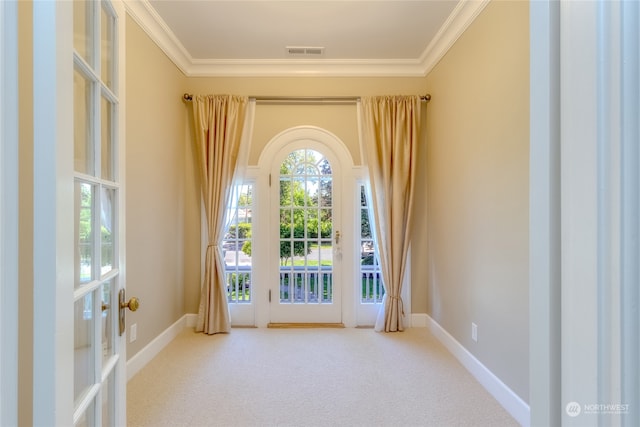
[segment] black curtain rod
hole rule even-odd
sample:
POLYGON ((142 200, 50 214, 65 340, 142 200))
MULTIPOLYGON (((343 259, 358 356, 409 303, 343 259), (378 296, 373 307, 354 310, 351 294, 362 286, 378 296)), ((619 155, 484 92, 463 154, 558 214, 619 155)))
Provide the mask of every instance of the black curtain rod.
MULTIPOLYGON (((327 103, 331 104, 348 103, 354 103, 360 101, 361 97, 345 96, 331 96, 327 97, 319 96, 251 96, 248 98, 257 102, 272 103, 312 103, 320 104, 327 103)), ((421 101, 426 102, 431 100, 431 94, 427 94, 420 96, 421 101)), ((183 96, 183 100, 190 101, 194 98, 192 94, 185 93, 183 96)))

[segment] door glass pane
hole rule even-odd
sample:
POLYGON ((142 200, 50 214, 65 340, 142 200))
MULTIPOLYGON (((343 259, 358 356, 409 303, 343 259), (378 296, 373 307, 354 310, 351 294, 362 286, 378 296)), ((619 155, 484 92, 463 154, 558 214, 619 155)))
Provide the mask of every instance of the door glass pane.
POLYGON ((222 244, 224 259, 224 268, 227 287, 227 298, 230 303, 251 303, 252 245, 252 228, 253 184, 237 185, 232 198, 231 206, 227 209, 228 225, 222 244))
POLYGON ((76 288, 94 279, 93 269, 94 255, 94 235, 93 230, 94 214, 94 186, 90 184, 81 182, 75 182, 75 240, 76 244, 75 251, 75 284, 76 288))
POLYGON ((360 301, 362 303, 380 303, 384 294, 384 290, 381 267, 378 261, 378 255, 374 244, 371 219, 372 217, 369 202, 366 193, 365 186, 361 184, 360 191, 360 245, 361 249, 360 262, 360 282, 362 291, 360 301))
POLYGON ((321 209, 319 213, 320 219, 320 236, 323 238, 332 238, 333 233, 332 228, 333 223, 332 216, 332 209, 321 209))
POLYGON ((95 399, 93 399, 90 404, 86 411, 82 414, 74 426, 78 427, 89 427, 95 425, 95 410, 96 406, 95 403, 95 399))
POLYGON ((112 90, 113 90, 113 66, 115 38, 114 36, 115 20, 111 13, 106 8, 108 7, 104 3, 101 12, 101 79, 104 84, 112 90))
POLYGON ((103 384, 102 399, 102 426, 111 426, 115 425, 114 414, 115 416, 115 391, 114 370, 107 377, 107 378, 103 384))
POLYGON ((102 96, 101 103, 101 175, 103 179, 113 180, 113 136, 112 127, 113 105, 109 100, 102 96))
POLYGON ((103 283, 101 298, 102 296, 101 313, 102 323, 101 327, 102 335, 102 345, 103 363, 114 354, 114 324, 113 313, 117 308, 115 302, 115 297, 113 293, 114 288, 113 284, 113 280, 103 283))
POLYGON ((332 183, 331 179, 324 178, 320 180, 320 190, 319 188, 320 196, 319 205, 325 207, 331 206, 332 199, 331 194, 332 196, 332 183))
POLYGON ((89 292, 83 297, 77 300, 74 305, 74 372, 74 401, 77 403, 94 383, 95 356, 93 350, 94 343, 93 336, 93 320, 94 316, 93 297, 93 293, 89 292))
POLYGON ((308 304, 331 303, 333 299, 333 285, 332 208, 332 183, 330 173, 330 164, 322 154, 313 150, 298 150, 291 153, 280 167, 280 303, 308 304))
POLYGON ((94 175, 94 157, 91 118, 93 99, 92 83, 82 74, 76 69, 74 75, 74 161, 75 171, 90 175, 94 175))
POLYGON ((101 191, 102 195, 101 202, 101 275, 106 274, 114 268, 114 239, 115 233, 113 220, 115 211, 115 190, 106 188, 103 187, 101 191))
POLYGON ((74 14, 73 24, 74 30, 74 48, 77 54, 81 56, 88 63, 93 66, 95 65, 93 59, 93 26, 94 1, 80 0, 74 0, 73 4, 74 14))

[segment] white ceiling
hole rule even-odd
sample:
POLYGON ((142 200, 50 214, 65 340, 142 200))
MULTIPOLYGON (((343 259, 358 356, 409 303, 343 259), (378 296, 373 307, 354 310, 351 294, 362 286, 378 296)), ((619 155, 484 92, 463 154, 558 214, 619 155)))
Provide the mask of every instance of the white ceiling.
POLYGON ((484 7, 488 0, 328 0, 321 1, 221 0, 125 0, 129 13, 187 76, 252 75, 336 75, 379 76, 424 76, 438 61, 484 7), (324 49, 321 55, 288 55, 286 47, 320 47, 324 49))

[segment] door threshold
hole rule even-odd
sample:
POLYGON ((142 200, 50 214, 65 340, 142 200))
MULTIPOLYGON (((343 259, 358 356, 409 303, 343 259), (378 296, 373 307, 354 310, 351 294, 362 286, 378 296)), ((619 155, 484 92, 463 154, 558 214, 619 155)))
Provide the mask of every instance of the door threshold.
POLYGON ((343 323, 270 323, 266 326, 269 328, 283 328, 281 329, 288 328, 343 328, 345 327, 343 323))

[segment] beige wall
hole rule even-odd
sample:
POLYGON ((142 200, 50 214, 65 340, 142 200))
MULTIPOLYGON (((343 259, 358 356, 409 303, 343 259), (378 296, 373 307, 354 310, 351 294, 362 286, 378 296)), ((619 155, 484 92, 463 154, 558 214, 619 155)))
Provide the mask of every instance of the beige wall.
POLYGON ((190 146, 185 137, 186 119, 180 98, 184 88, 184 77, 132 19, 127 18, 126 35, 126 220, 127 245, 126 266, 128 297, 137 296, 141 301, 140 309, 134 313, 128 312, 128 325, 137 324, 137 341, 128 345, 127 352, 129 358, 185 314, 185 283, 192 282, 191 286, 199 286, 200 267, 199 256, 200 229, 199 218, 189 211, 200 207, 195 200, 197 191, 188 154, 190 146))
POLYGON ((347 147, 355 164, 361 165, 357 124, 357 114, 355 105, 307 105, 303 106, 295 105, 268 105, 258 104, 256 108, 253 135, 250 154, 248 161, 250 165, 257 165, 262 151, 272 138, 284 130, 293 127, 303 125, 317 126, 328 130, 337 136, 347 147))
POLYGON ((429 277, 428 313, 457 340, 523 399, 528 400, 529 327, 528 316, 528 265, 529 87, 528 2, 491 2, 427 78, 428 88, 434 98, 428 107, 427 150, 420 155, 427 160, 420 178, 427 182, 428 206, 423 195, 422 209, 428 208, 428 225, 420 224, 419 236, 428 237, 428 258, 420 250, 424 274, 429 277), (471 322, 478 324, 478 343, 471 340, 471 322))

